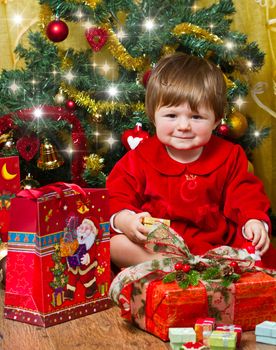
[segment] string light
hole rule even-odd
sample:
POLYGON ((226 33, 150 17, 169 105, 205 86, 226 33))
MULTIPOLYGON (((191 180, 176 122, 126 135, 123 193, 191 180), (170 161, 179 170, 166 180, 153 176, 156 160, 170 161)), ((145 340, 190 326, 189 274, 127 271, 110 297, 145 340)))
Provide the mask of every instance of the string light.
POLYGON ((248 60, 246 63, 246 64, 248 68, 252 68, 253 66, 253 62, 248 60))
POLYGON ((73 74, 70 70, 69 72, 67 72, 64 76, 68 81, 69 83, 77 76, 73 75, 73 74))
POLYGON ((75 14, 75 16, 79 19, 81 19, 83 16, 83 14, 81 10, 79 9, 75 14))
POLYGON ((225 46, 228 50, 232 50, 234 47, 235 46, 233 42, 229 41, 226 41, 224 45, 225 45, 225 46))
POLYGON ((121 28, 117 33, 118 40, 119 39, 121 40, 127 37, 127 35, 121 28))
POLYGON ((110 66, 106 61, 105 63, 102 67, 102 69, 106 74, 109 70, 110 72, 111 67, 110 66))
POLYGON ((22 23, 23 19, 21 15, 19 14, 15 14, 12 19, 13 21, 16 25, 20 25, 22 23))
POLYGON ((150 30, 154 29, 155 25, 155 23, 153 19, 149 18, 145 20, 144 22, 144 26, 148 31, 152 31, 150 30))
POLYGON ((35 118, 39 119, 40 118, 42 117, 43 113, 42 109, 36 108, 38 109, 35 109, 33 114, 35 118))
POLYGON ((113 137, 111 133, 110 136, 107 140, 106 138, 106 141, 110 146, 112 149, 113 144, 117 142, 118 142, 118 140, 114 138, 113 137))
POLYGON ((19 88, 20 87, 16 84, 15 80, 9 87, 9 88, 14 94, 19 88))
POLYGON ((256 130, 254 133, 254 135, 257 139, 260 135, 260 132, 256 130))
POLYGON ((239 108, 245 103, 247 102, 241 98, 243 97, 239 96, 234 102, 239 108))
POLYGON ((119 92, 116 86, 112 86, 110 87, 109 87, 107 91, 108 93, 111 97, 115 97, 117 96, 119 92))

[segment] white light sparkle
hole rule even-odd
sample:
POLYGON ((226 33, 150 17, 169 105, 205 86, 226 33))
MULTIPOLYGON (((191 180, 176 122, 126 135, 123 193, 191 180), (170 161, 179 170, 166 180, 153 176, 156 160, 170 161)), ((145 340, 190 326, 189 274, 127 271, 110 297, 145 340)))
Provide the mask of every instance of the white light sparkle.
POLYGON ((230 50, 234 49, 234 45, 235 46, 233 42, 229 41, 226 41, 225 44, 224 44, 227 49, 230 50))
POLYGON ((69 84, 76 76, 70 71, 68 72, 63 76, 68 80, 69 84))
POLYGON ((113 86, 109 87, 107 91, 110 96, 113 97, 117 96, 119 92, 116 86, 113 86))
POLYGON ((14 94, 19 88, 19 87, 15 81, 9 86, 9 88, 14 94))
POLYGON ((254 133, 254 135, 257 139, 260 135, 260 132, 256 130, 254 133))
POLYGON ((114 146, 112 145, 118 141, 118 140, 114 138, 113 139, 112 133, 108 139, 106 139, 106 141, 110 146, 110 147, 114 146))
POLYGON ((42 109, 37 108, 36 110, 35 108, 33 115, 34 113, 35 118, 41 118, 43 114, 43 113, 42 109))
POLYGON ((150 31, 155 27, 155 23, 153 19, 149 18, 145 20, 144 23, 144 27, 149 31, 150 31))
POLYGON ((21 15, 19 14, 15 14, 12 19, 12 20, 16 25, 20 25, 22 23, 23 19, 21 15))
POLYGON ((240 108, 244 103, 245 105, 246 101, 240 96, 233 102, 240 108))
POLYGON ((127 34, 121 29, 117 32, 117 36, 119 40, 121 40, 127 37, 127 34))
POLYGON ((106 74, 109 70, 110 72, 111 67, 110 66, 106 61, 105 63, 102 67, 102 69, 106 74))

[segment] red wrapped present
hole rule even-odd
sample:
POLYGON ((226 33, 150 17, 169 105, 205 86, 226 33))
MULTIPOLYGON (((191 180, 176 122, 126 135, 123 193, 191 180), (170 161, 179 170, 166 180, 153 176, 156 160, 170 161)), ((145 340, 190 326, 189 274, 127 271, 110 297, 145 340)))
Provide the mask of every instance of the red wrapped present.
POLYGON ((244 250, 238 250, 228 247, 221 247, 207 253, 213 258, 191 256, 181 237, 164 225, 160 225, 160 229, 156 229, 148 235, 148 247, 154 246, 158 252, 166 251, 166 255, 158 259, 127 268, 120 272, 113 281, 110 288, 110 295, 114 302, 121 307, 123 317, 143 329, 166 341, 168 340, 168 329, 172 327, 193 327, 198 318, 204 318, 211 317, 222 323, 229 324, 239 324, 245 330, 253 330, 256 324, 264 320, 276 320, 276 279, 263 272, 242 272, 250 269, 254 269, 254 261, 250 259, 244 259, 244 250), (231 261, 238 261, 243 275, 237 282, 222 285, 223 280, 218 278, 210 280, 202 279, 195 283, 195 276, 200 275, 194 268, 201 268, 210 263, 214 257, 218 260, 214 261, 221 274, 227 274, 225 278, 232 277, 231 261), (191 264, 191 270, 187 273, 175 271, 175 266, 180 257, 191 264), (172 282, 166 284, 171 277, 176 277, 172 282), (191 277, 191 285, 185 284, 191 277))
POLYGON ((12 157, 0 158, 0 238, 3 242, 7 242, 8 236, 8 232, 10 221, 10 201, 13 196, 20 190, 20 179, 19 156, 10 156, 12 157))
POLYGON ((239 347, 241 342, 242 331, 242 327, 240 325, 236 325, 232 324, 233 325, 227 324, 217 324, 216 328, 214 329, 219 330, 226 331, 231 332, 229 331, 236 332, 237 334, 237 347, 239 347))
POLYGON ((6 286, 4 317, 14 320, 45 327, 53 325, 103 310, 111 306, 111 301, 108 295, 110 280, 109 225, 108 201, 106 189, 82 189, 71 184, 57 184, 30 190, 24 190, 18 193, 16 197, 12 199, 11 214, 11 224, 9 233, 6 286), (79 264, 70 267, 67 257, 62 257, 60 250, 60 243, 68 227, 68 220, 73 217, 76 224, 75 233, 80 246, 84 246, 85 250, 79 258, 79 264))

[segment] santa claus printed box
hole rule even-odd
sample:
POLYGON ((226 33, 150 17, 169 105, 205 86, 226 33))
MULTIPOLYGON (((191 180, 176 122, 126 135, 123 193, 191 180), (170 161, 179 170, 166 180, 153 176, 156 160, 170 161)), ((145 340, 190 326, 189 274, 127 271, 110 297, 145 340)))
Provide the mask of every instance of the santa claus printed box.
POLYGON ((11 222, 9 234, 4 317, 10 319, 37 325, 47 327, 103 310, 111 306, 111 302, 108 296, 108 292, 110 281, 109 220, 107 191, 103 189, 81 189, 77 185, 57 183, 50 186, 45 186, 38 189, 24 190, 18 193, 16 197, 12 199, 11 216, 11 222))
POLYGON ((10 222, 10 200, 20 189, 20 180, 19 159, 18 155, 9 157, 0 158, 0 241, 7 242, 9 224, 10 222))

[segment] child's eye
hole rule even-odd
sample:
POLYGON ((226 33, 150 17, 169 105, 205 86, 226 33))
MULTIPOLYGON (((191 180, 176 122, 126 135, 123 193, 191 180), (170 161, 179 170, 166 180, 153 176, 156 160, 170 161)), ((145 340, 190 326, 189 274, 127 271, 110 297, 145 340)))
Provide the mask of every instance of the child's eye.
POLYGON ((197 119, 195 120, 203 119, 203 117, 199 115, 195 114, 196 115, 192 115, 192 119, 197 119))
POLYGON ((176 117, 176 115, 174 114, 166 114, 165 117, 170 118, 172 119, 176 117))

